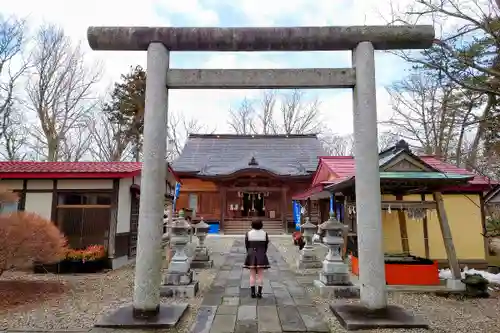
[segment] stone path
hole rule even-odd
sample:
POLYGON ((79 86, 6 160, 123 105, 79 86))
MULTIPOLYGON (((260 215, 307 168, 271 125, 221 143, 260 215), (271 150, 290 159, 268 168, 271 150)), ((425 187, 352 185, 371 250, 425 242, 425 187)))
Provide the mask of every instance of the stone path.
POLYGON ((199 311, 189 333, 258 333, 307 332, 329 332, 328 326, 318 311, 313 305, 304 288, 300 285, 295 276, 276 248, 271 243, 268 253, 271 269, 267 270, 265 274, 262 299, 254 299, 250 297, 249 278, 249 271, 242 268, 245 256, 244 240, 237 239, 234 243, 224 263, 210 288, 206 292, 199 311))

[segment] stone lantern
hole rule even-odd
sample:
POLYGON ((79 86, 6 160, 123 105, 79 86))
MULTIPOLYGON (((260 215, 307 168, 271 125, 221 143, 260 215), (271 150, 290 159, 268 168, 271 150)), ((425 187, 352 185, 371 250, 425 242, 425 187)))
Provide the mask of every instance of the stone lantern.
POLYGON ((343 250, 347 237, 349 227, 341 223, 335 218, 333 213, 330 213, 330 218, 319 226, 324 235, 322 241, 328 248, 328 252, 323 260, 322 269, 319 274, 319 279, 313 282, 319 288, 322 295, 329 294, 333 293, 335 297, 343 297, 350 298, 359 296, 359 289, 352 286, 349 275, 349 267, 344 261, 342 255, 343 250))
POLYGON ((166 273, 164 277, 163 285, 161 289, 161 295, 167 297, 194 297, 198 289, 198 281, 195 281, 193 272, 190 268, 190 260, 186 253, 186 246, 189 241, 189 230, 191 229, 191 225, 184 219, 184 211, 180 210, 178 218, 173 220, 169 227, 170 231, 170 239, 171 245, 174 251, 174 254, 170 262, 166 273))
POLYGON ((313 245, 312 240, 314 234, 317 229, 315 225, 310 222, 310 217, 305 217, 305 223, 300 226, 305 243, 304 248, 300 252, 299 257, 297 261, 297 267, 300 269, 316 268, 321 267, 321 263, 315 254, 313 245))
POLYGON ((201 218, 200 222, 194 225, 195 234, 198 239, 198 243, 195 249, 193 261, 191 263, 191 268, 212 268, 213 262, 210 258, 209 254, 208 249, 205 245, 205 240, 209 229, 209 225, 201 218))

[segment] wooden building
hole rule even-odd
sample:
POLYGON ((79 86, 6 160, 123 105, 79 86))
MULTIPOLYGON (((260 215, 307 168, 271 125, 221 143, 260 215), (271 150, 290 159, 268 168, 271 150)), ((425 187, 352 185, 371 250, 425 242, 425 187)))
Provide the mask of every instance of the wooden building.
MULTIPOLYGON (((280 233, 293 230, 292 203, 292 194, 305 190, 310 184, 317 165, 318 156, 324 155, 321 144, 316 135, 191 135, 189 137, 182 153, 172 166, 176 174, 180 177, 182 184, 179 197, 176 204, 176 209, 192 210, 193 221, 202 218, 209 222, 218 222, 223 233, 242 233, 247 230, 253 218, 261 218, 267 231, 274 233, 280 233)), ((318 207, 308 207, 313 213, 313 217, 317 215, 318 207)))
MULTIPOLYGON (((484 200, 485 193, 497 184, 491 180, 445 162, 434 156, 415 156, 403 140, 398 144, 380 153, 379 161, 382 201, 382 214, 384 249, 386 253, 407 253, 435 260, 443 266, 448 264, 448 257, 441 227, 443 215, 449 225, 459 263, 471 267, 485 268, 486 264, 487 245, 486 240, 482 235, 485 229, 484 200), (442 203, 440 213, 437 203, 442 203)), ((355 191, 355 164, 353 156, 330 156, 320 158, 317 171, 310 188, 304 192, 294 196, 294 200, 315 200, 320 203, 322 219, 328 216, 330 196, 334 194, 334 206, 341 206, 342 212, 338 216, 349 228, 352 244, 357 244, 356 237, 357 232, 355 204, 356 200, 355 191)))
MULTIPOLYGON (((111 268, 117 268, 134 259, 136 254, 138 227, 141 169, 143 164, 132 162, 0 162, 0 185, 19 194, 18 210, 35 213, 54 222, 65 236, 71 248, 80 249, 92 245, 102 245, 106 248, 111 268)), ((168 204, 173 198, 175 184, 178 180, 170 167, 166 164, 167 172, 165 200, 168 204)))

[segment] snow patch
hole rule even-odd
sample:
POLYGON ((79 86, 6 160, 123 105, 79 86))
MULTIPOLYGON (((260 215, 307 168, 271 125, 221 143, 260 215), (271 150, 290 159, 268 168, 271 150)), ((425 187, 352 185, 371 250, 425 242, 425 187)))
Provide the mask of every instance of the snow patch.
POLYGON ((321 243, 321 238, 319 234, 314 234, 312 239, 313 243, 321 243))
MULTIPOLYGON (((482 276, 491 283, 498 284, 500 284, 500 273, 498 274, 493 274, 485 271, 472 269, 467 269, 469 268, 465 267, 461 273, 461 277, 464 278, 466 273, 470 275, 475 274, 479 274, 482 276)), ((439 278, 442 279, 452 279, 452 274, 450 269, 442 269, 440 270, 439 271, 439 278)))

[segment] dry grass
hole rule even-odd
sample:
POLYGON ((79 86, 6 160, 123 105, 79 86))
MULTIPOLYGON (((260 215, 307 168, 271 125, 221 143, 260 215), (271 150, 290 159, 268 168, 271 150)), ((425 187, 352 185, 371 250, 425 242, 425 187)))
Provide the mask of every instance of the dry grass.
MULTIPOLYGON (((32 301, 35 297, 31 297, 21 306, 16 306, 0 311, 0 329, 52 330, 75 329, 90 329, 100 316, 132 301, 134 270, 133 266, 129 265, 120 269, 100 274, 70 275, 59 275, 49 274, 43 275, 19 272, 7 272, 2 276, 2 280, 9 283, 33 284, 39 286, 43 284, 59 285, 65 288, 63 293, 46 295, 42 292, 43 297, 38 297, 36 303, 32 301)), ((196 298, 185 300, 166 298, 162 299, 162 303, 177 302, 188 302, 190 307, 177 329, 165 331, 169 332, 187 332, 195 316, 202 299, 203 293, 211 284, 219 266, 224 259, 223 254, 228 252, 234 239, 223 239, 213 238, 206 241, 207 246, 211 251, 214 262, 214 269, 197 271, 197 277, 200 283, 200 292, 196 298)))
POLYGON ((59 297, 69 290, 68 286, 62 281, 54 281, 26 280, 8 279, 6 280, 0 281, 0 312, 6 311, 9 309, 14 309, 17 311, 28 309, 31 307, 35 307, 40 303, 46 302, 52 299, 59 297))
MULTIPOLYGON (((402 306, 406 309, 423 316, 430 322, 430 330, 369 330, 364 332, 409 332, 413 333, 422 332, 451 333, 479 333, 500 332, 500 306, 499 295, 495 294, 488 299, 468 299, 462 300, 454 298, 448 298, 438 297, 430 294, 404 293, 389 293, 389 303, 402 306)), ((329 309, 330 300, 324 299, 318 296, 315 289, 311 286, 307 284, 306 289, 313 300, 318 310, 322 313, 329 324, 331 332, 346 332, 332 315, 329 309)), ((285 260, 293 269, 295 266, 295 261, 298 255, 298 248, 294 247, 291 240, 283 239, 272 239, 273 244, 277 247, 285 260)), ((310 277, 301 277, 300 281, 306 281, 310 277)), ((311 281, 318 275, 312 275, 310 279, 311 281)), ((324 253, 324 248, 317 251, 324 253)))

